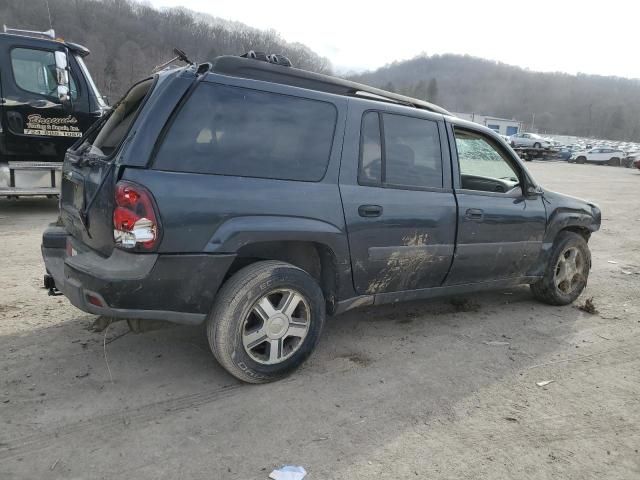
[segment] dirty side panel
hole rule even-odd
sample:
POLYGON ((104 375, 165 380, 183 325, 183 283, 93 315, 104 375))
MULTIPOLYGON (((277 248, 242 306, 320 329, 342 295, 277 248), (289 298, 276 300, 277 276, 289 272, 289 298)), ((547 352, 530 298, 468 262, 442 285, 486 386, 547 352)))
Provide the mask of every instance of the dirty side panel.
MULTIPOLYGON (((355 290, 359 294, 370 294, 418 289, 439 286, 449 270, 454 248, 456 221, 456 204, 451 188, 415 189, 361 184, 358 179, 361 138, 360 132, 363 115, 373 108, 400 115, 412 114, 421 119, 438 122, 438 116, 425 112, 416 112, 400 107, 353 100, 350 104, 350 113, 341 168, 340 186, 349 236, 355 290), (369 206, 381 207, 377 216, 369 216, 363 209, 369 206)), ((450 185, 449 156, 443 124, 440 123, 444 141, 442 151, 443 175, 443 185, 450 185)))

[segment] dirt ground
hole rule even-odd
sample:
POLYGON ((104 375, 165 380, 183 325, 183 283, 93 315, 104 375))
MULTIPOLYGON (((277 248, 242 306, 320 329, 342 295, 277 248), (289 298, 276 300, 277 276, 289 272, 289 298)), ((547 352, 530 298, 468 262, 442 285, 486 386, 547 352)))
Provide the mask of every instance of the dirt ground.
POLYGON ((467 479, 567 479, 640 478, 640 172, 621 168, 536 162, 528 165, 543 186, 597 201, 603 210, 603 229, 592 237, 593 267, 588 288, 578 303, 592 297, 598 313, 592 315, 573 307, 551 307, 534 302, 527 287, 467 296, 462 299, 419 302, 359 310, 330 319, 317 352, 300 371, 282 382, 260 386, 240 384, 219 367, 210 353, 201 328, 172 327, 141 334, 127 333, 126 324, 114 324, 104 333, 90 331, 94 317, 72 307, 64 297, 49 297, 41 287, 43 268, 39 250, 41 230, 57 216, 55 200, 0 200, 0 268, 3 284, 0 294, 0 479, 265 479, 273 468, 284 464, 303 465, 310 479, 428 478, 467 479))

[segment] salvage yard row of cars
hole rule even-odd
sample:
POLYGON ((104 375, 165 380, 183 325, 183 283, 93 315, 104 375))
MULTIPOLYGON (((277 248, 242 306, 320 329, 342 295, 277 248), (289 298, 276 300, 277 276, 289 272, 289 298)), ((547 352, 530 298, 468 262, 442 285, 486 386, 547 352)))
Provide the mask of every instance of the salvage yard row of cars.
POLYGON ((543 137, 534 133, 522 132, 508 137, 503 137, 512 147, 519 150, 526 149, 541 149, 553 155, 545 155, 545 158, 558 158, 569 162, 582 164, 589 163, 594 164, 640 168, 640 145, 630 142, 596 141, 585 139, 579 139, 574 143, 566 144, 549 137, 543 137))

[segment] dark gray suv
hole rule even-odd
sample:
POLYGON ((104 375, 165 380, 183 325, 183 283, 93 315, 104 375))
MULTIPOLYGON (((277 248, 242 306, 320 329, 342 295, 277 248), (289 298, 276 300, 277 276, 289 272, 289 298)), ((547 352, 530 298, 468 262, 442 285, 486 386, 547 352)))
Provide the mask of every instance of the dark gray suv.
POLYGON ((299 366, 316 347, 327 314, 334 315, 355 307, 529 284, 535 297, 557 306, 573 302, 585 287, 590 269, 589 236, 600 227, 601 211, 591 203, 541 189, 509 146, 490 129, 456 118, 435 105, 351 82, 283 66, 279 56, 258 59, 224 56, 207 63, 163 72, 139 83, 65 155, 59 222, 44 231, 42 249, 47 271, 45 286, 61 291, 77 308, 94 314, 131 319, 159 319, 191 325, 206 322, 209 342, 214 355, 229 372, 244 381, 258 383, 280 378, 299 366))

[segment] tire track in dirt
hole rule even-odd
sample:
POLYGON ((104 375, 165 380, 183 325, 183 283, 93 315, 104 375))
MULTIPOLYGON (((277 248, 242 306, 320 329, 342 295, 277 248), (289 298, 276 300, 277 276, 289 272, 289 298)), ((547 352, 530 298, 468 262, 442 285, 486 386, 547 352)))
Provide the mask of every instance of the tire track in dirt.
POLYGON ((219 387, 203 392, 186 395, 171 399, 145 404, 128 410, 124 410, 78 421, 68 424, 48 428, 44 431, 13 439, 6 439, 0 438, 0 462, 14 457, 29 454, 52 447, 66 438, 80 432, 103 431, 110 428, 137 423, 143 423, 175 413, 231 397, 243 389, 251 388, 251 386, 243 384, 219 387))

